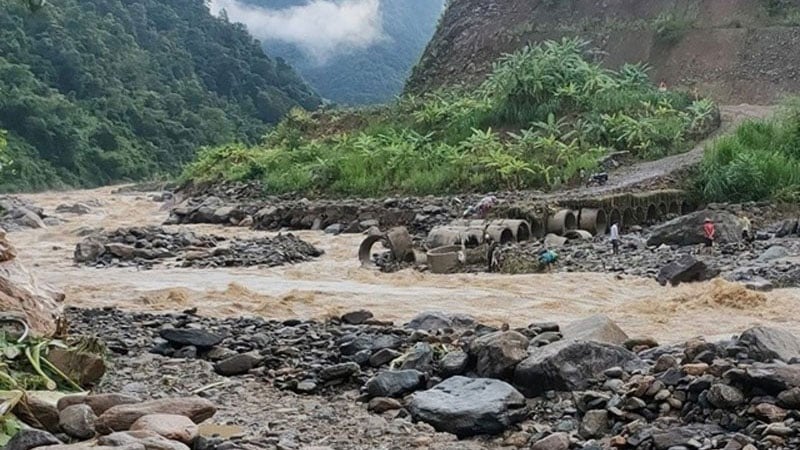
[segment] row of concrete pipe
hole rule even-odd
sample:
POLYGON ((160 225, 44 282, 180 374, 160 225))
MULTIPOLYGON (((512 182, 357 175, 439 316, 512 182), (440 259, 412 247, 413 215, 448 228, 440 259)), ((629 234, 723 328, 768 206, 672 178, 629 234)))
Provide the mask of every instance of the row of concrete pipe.
POLYGON ((587 231, 594 235, 604 234, 608 232, 612 224, 617 223, 621 230, 628 229, 633 226, 652 224, 665 219, 671 216, 675 217, 688 212, 689 206, 685 203, 675 202, 648 203, 646 206, 640 206, 624 208, 613 208, 609 211, 602 208, 583 208, 576 211, 568 209, 559 210, 554 214, 547 217, 543 224, 533 224, 533 230, 543 229, 547 232, 563 236, 572 230, 578 229, 587 231))

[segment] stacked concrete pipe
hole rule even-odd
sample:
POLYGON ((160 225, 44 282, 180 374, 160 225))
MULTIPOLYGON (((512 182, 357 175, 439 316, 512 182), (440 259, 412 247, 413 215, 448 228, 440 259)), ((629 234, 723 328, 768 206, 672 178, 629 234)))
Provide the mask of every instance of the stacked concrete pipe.
POLYGON ((577 228, 577 218, 572 210, 564 209, 547 218, 547 232, 561 236, 563 236, 566 232, 577 228))

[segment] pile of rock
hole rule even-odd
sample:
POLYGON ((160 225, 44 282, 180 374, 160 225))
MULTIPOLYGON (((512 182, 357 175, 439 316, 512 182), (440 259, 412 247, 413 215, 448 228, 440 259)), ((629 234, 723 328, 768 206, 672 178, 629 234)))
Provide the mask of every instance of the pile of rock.
POLYGON ((57 224, 58 220, 45 215, 43 209, 17 197, 11 196, 0 196, 0 226, 8 231, 14 231, 27 228, 42 228, 46 227, 48 222, 57 224))
POLYGON ((660 346, 650 338, 631 339, 607 318, 595 317, 563 327, 547 322, 516 329, 486 327, 467 317, 426 312, 402 327, 376 321, 368 311, 358 311, 325 323, 310 321, 267 321, 257 318, 216 320, 181 314, 157 316, 141 314, 131 316, 115 310, 71 311, 83 317, 76 321, 109 330, 109 339, 118 340, 126 353, 147 348, 174 357, 203 358, 213 361, 215 372, 230 375, 249 373, 296 392, 325 395, 359 388, 368 409, 387 418, 411 418, 462 438, 478 435, 499 435, 499 443, 516 448, 553 449, 712 449, 797 448, 800 444, 800 424, 796 411, 800 403, 800 339, 784 331, 759 327, 726 341, 712 342, 697 338, 679 345, 660 346))
MULTIPOLYGON (((107 448, 176 450, 203 449, 209 448, 204 439, 200 438, 198 424, 212 417, 216 411, 215 405, 203 398, 195 397, 169 398, 145 401, 134 396, 121 394, 106 394, 88 395, 65 395, 52 404, 42 400, 35 400, 22 410, 28 413, 17 415, 30 426, 17 433, 5 446, 4 450, 27 450, 38 449, 61 450, 81 450, 89 448, 107 448)), ((29 400, 37 398, 29 395, 29 400)))
POLYGON ((374 226, 385 228, 396 226, 406 226, 415 233, 426 233, 435 226, 447 223, 462 212, 461 206, 450 199, 430 197, 397 199, 391 198, 381 200, 369 199, 320 200, 274 198, 251 203, 229 203, 216 196, 190 197, 173 208, 166 224, 207 223, 253 227, 260 230, 300 229, 323 230, 333 234, 362 232, 374 226))
POLYGON ((312 245, 291 234, 282 234, 273 238, 233 239, 210 235, 200 235, 187 230, 168 230, 161 227, 121 228, 111 232, 91 235, 76 245, 74 260, 78 263, 96 267, 131 267, 148 268, 159 262, 174 261, 178 267, 213 267, 274 266, 304 262, 320 256, 324 253, 312 245))

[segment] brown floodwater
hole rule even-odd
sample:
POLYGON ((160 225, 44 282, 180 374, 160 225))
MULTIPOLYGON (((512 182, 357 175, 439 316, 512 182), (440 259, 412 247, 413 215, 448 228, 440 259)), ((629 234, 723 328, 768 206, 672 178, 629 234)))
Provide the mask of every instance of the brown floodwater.
MULTIPOLYGON (((192 269, 157 266, 149 271, 130 268, 95 269, 75 265, 71 259, 75 244, 81 240, 79 233, 86 229, 152 225, 163 223, 169 213, 161 205, 148 199, 146 194, 114 194, 111 187, 92 190, 33 194, 23 196, 66 222, 44 229, 15 232, 8 235, 19 251, 21 261, 33 269, 38 278, 65 291, 67 305, 86 307, 114 306, 134 311, 179 311, 196 306, 201 314, 219 316, 257 315, 269 318, 323 318, 362 308, 371 310, 377 318, 402 322, 423 311, 446 311, 470 314, 489 323, 522 326, 535 321, 554 321, 563 323, 595 314, 607 314, 632 336, 652 336, 667 343, 695 336, 719 336, 733 334, 755 325, 775 325, 800 333, 800 323, 791 319, 800 289, 783 289, 761 295, 721 281, 661 288, 654 280, 600 273, 516 275, 484 274, 438 275, 407 270, 389 275, 360 267, 356 252, 363 235, 328 236, 320 232, 307 231, 295 233, 326 251, 318 261, 274 268, 238 268, 192 269), (58 204, 97 200, 101 205, 85 216, 53 213, 58 204)), ((262 233, 246 229, 206 225, 181 226, 198 232, 247 237, 262 233)))

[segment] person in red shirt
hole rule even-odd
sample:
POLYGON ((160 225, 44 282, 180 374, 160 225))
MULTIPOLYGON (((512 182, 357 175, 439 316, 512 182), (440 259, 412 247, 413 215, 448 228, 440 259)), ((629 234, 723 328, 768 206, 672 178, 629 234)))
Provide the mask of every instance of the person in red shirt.
POLYGON ((705 247, 713 247, 715 239, 715 226, 711 219, 705 218, 703 229, 704 233, 705 247))

